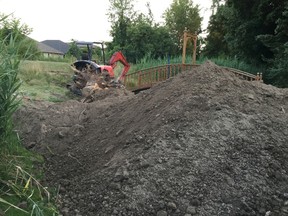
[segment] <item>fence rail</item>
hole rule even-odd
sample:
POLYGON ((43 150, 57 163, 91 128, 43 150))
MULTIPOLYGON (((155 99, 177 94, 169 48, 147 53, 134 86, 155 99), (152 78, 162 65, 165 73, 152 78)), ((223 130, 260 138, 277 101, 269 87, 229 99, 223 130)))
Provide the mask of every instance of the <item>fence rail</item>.
POLYGON ((262 81, 262 73, 257 73, 257 75, 254 75, 250 73, 240 70, 232 68, 226 67, 221 67, 228 70, 233 73, 237 76, 249 81, 262 81))
POLYGON ((197 67, 200 65, 186 64, 168 64, 166 65, 158 66, 141 70, 127 75, 125 77, 124 84, 126 88, 133 91, 145 89, 149 88, 153 85, 159 82, 163 81, 180 73, 183 71, 190 70, 195 67, 197 67))
MULTIPOLYGON (((124 80, 124 84, 126 88, 132 91, 139 91, 150 88, 155 84, 159 82, 163 81, 180 73, 184 71, 190 70, 193 68, 200 66, 201 65, 185 64, 168 64, 166 65, 158 66, 145 69, 126 75, 124 80)), ((257 81, 261 81, 262 79, 262 74, 258 73, 255 75, 239 70, 231 68, 225 67, 221 67, 228 70, 238 76, 246 80, 252 81, 256 80, 257 81)))

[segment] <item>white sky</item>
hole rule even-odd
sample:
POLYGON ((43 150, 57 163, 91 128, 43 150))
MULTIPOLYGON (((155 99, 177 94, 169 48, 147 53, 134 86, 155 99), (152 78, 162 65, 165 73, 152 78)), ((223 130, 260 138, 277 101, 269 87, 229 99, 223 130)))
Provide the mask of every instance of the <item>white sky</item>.
MULTIPOLYGON (((111 37, 109 35, 110 25, 107 14, 109 7, 109 0, 84 0, 80 1, 72 0, 6 0, 0 0, 0 13, 8 14, 13 13, 15 18, 21 19, 21 23, 27 24, 33 31, 29 36, 37 41, 50 40, 61 40, 65 42, 68 42, 72 40, 91 41, 110 41, 111 37)), ((159 22, 163 21, 161 17, 163 13, 171 4, 173 0, 135 0, 135 10, 139 11, 148 12, 145 6, 146 2, 150 2, 151 9, 154 16, 155 21, 159 22)), ((212 0, 193 0, 194 4, 199 4, 201 9, 200 14, 204 19, 202 25, 203 29, 207 27, 211 13, 210 8, 212 0)))

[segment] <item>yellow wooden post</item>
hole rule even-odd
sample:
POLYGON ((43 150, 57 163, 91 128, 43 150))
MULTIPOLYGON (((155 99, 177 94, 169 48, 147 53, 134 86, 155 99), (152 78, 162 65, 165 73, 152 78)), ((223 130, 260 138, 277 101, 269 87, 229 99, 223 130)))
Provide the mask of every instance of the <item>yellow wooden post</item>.
POLYGON ((187 41, 187 31, 185 28, 184 32, 183 41, 183 47, 182 60, 182 64, 185 64, 186 57, 186 53, 187 41))
POLYGON ((197 43, 197 35, 195 34, 188 33, 186 29, 184 30, 183 39, 183 46, 182 61, 182 65, 184 66, 186 59, 186 53, 187 43, 188 39, 192 39, 193 41, 193 49, 192 60, 192 64, 195 65, 196 63, 196 59, 197 43))

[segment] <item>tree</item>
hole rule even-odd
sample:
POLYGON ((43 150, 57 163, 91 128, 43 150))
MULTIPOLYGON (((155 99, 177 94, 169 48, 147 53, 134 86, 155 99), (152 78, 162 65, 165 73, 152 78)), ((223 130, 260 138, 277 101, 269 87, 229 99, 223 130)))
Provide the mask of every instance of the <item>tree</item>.
POLYGON ((270 67, 267 74, 266 79, 270 82, 279 87, 288 87, 288 60, 287 62, 288 56, 288 2, 286 2, 283 11, 279 17, 276 22, 277 25, 275 29, 274 34, 269 34, 261 35, 257 36, 258 41, 259 40, 267 47, 271 50, 273 54, 273 58, 267 59, 266 60, 270 67))
POLYGON ((148 56, 153 59, 158 58, 162 58, 169 54, 174 54, 175 46, 170 36, 169 29, 164 26, 160 26, 156 24, 151 24, 148 18, 141 13, 133 22, 129 28, 127 34, 128 35, 127 42, 128 42, 126 55, 130 62, 136 62, 143 58, 144 56, 148 56))
POLYGON ((109 18, 112 25, 111 35, 113 38, 112 42, 108 44, 107 48, 108 48, 110 57, 115 51, 121 50, 124 54, 129 62, 135 63, 140 60, 145 56, 148 56, 152 58, 161 58, 167 55, 175 52, 175 44, 171 37, 169 29, 165 26, 161 26, 158 24, 154 23, 154 19, 149 4, 146 4, 148 14, 141 13, 137 13, 133 11, 133 1, 131 0, 130 1, 110 0, 110 5, 109 18))
POLYGON ((110 6, 108 16, 111 23, 111 31, 110 33, 113 38, 112 44, 109 44, 113 47, 119 46, 119 48, 123 50, 125 47, 127 43, 127 30, 129 27, 135 13, 134 11, 133 0, 109 0, 110 2, 110 6))
POLYGON ((203 52, 207 57, 211 57, 224 56, 228 53, 228 48, 227 43, 225 40, 225 34, 226 30, 225 25, 227 17, 227 15, 229 12, 229 8, 228 8, 223 5, 221 7, 220 4, 217 8, 217 13, 211 15, 208 27, 207 28, 208 36, 207 36, 205 41, 206 45, 203 52))
POLYGON ((207 40, 207 45, 205 49, 206 55, 215 56, 221 54, 231 57, 235 57, 247 63, 266 67, 267 72, 264 73, 264 81, 268 83, 272 83, 278 86, 287 86, 287 59, 288 51, 287 49, 288 35, 287 31, 288 27, 288 5, 287 1, 281 0, 226 0, 224 5, 219 6, 216 13, 212 16, 208 27, 209 33, 207 40))
MULTIPOLYGON (((236 0, 227 0, 223 6, 222 10, 217 10, 215 15, 219 17, 222 16, 221 20, 224 33, 224 41, 227 45, 223 51, 229 55, 245 61, 248 63, 259 64, 263 64, 263 58, 271 58, 273 54, 261 41, 257 40, 257 35, 268 34, 273 34, 276 27, 275 21, 276 21, 283 7, 283 0, 244 0, 240 1, 236 0), (222 13, 224 9, 225 13, 222 13)), ((212 26, 210 26, 211 31, 212 26)))
POLYGON ((180 41, 182 36, 185 29, 192 33, 199 33, 201 30, 201 23, 202 19, 199 14, 199 6, 197 5, 194 6, 192 0, 173 0, 172 4, 170 6, 164 13, 164 18, 167 26, 170 30, 173 36, 175 41, 178 45, 180 48, 180 41))
POLYGON ((40 55, 40 53, 38 49, 36 41, 35 41, 28 37, 28 36, 32 31, 32 29, 26 24, 21 23, 21 20, 16 18, 12 15, 7 16, 3 14, 0 14, 0 19, 4 20, 0 23, 0 39, 1 39, 6 42, 4 43, 9 43, 9 39, 12 38, 16 40, 15 43, 17 43, 18 49, 18 54, 24 58, 29 59, 33 59, 40 55))
POLYGON ((212 0, 211 11, 212 9, 212 15, 215 15, 216 10, 217 11, 221 4, 225 3, 225 0, 212 0))

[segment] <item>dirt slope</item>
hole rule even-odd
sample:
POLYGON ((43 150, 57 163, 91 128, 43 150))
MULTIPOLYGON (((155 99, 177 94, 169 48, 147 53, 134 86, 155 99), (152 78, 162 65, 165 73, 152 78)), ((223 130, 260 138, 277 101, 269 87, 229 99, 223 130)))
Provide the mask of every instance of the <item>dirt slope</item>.
POLYGON ((34 103, 23 106, 15 116, 23 142, 27 147, 44 155, 46 159, 46 175, 48 184, 60 188, 61 208, 63 215, 91 216, 100 215, 155 215, 159 216, 172 215, 182 216, 197 215, 288 215, 288 106, 288 91, 260 83, 241 80, 229 72, 218 67, 209 61, 198 68, 181 74, 137 95, 133 95, 122 89, 118 89, 116 93, 110 94, 91 104, 85 104, 75 101, 53 104, 34 103))

